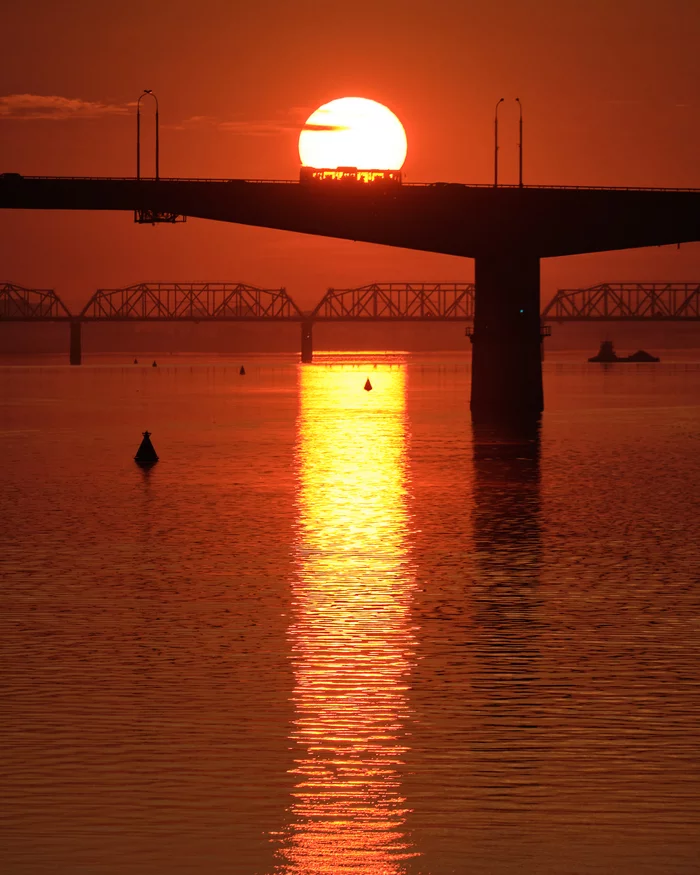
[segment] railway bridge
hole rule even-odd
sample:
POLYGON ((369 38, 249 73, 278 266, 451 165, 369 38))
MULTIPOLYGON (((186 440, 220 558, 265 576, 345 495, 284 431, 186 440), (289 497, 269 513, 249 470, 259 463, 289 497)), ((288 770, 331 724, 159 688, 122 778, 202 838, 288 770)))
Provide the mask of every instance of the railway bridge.
POLYGON ((587 288, 569 289, 560 289, 542 312, 542 318, 557 322, 620 321, 700 321, 700 282, 618 282, 598 284, 587 288))
POLYGON ((265 289, 241 283, 214 282, 182 283, 139 283, 122 289, 98 289, 77 315, 72 315, 53 290, 29 289, 9 283, 0 286, 0 321, 25 322, 68 322, 70 326, 70 363, 79 365, 82 360, 82 325, 90 323, 184 322, 295 323, 300 325, 301 362, 313 361, 313 325, 317 322, 471 322, 474 314, 474 283, 376 283, 353 289, 329 289, 313 310, 302 311, 284 289, 265 289))
MULTIPOLYGON (((301 361, 308 363, 313 360, 313 327, 315 323, 465 323, 472 341, 476 298, 474 282, 374 283, 355 288, 341 289, 330 288, 312 310, 302 311, 284 289, 265 289, 241 283, 214 282, 184 283, 141 283, 118 289, 98 289, 77 315, 72 315, 53 289, 27 289, 11 283, 0 284, 0 322, 67 322, 70 327, 70 363, 79 365, 82 360, 82 326, 87 323, 184 322, 295 323, 300 325, 301 361)), ((540 314, 539 343, 551 332, 548 322, 632 321, 679 322, 700 321, 700 282, 623 282, 599 284, 588 288, 559 290, 540 314)))

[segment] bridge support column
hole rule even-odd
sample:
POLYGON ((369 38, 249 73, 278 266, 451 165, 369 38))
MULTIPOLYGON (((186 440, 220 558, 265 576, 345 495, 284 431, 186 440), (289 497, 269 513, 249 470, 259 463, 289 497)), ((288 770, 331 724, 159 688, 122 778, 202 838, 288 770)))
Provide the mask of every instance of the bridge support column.
POLYGON ((81 332, 82 324, 80 320, 76 319, 71 319, 70 324, 70 365, 81 365, 82 359, 82 341, 81 332))
POLYGON ((313 321, 305 321, 301 323, 301 359, 302 363, 313 363, 313 321))
POLYGON ((475 266, 475 309, 473 333, 471 407, 473 421, 480 422, 532 418, 539 416, 543 408, 542 365, 540 313, 540 259, 527 254, 504 252, 503 256, 477 256, 475 266))

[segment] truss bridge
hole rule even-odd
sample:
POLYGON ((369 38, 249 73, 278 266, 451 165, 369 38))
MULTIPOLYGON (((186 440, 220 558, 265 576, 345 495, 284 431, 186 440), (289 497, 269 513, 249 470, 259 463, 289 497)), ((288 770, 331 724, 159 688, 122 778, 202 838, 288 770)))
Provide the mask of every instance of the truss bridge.
MULTIPOLYGON (((312 310, 302 311, 284 289, 265 289, 242 283, 212 282, 172 283, 139 283, 125 288, 97 290, 78 315, 72 315, 55 292, 47 289, 30 289, 10 283, 0 284, 0 322, 67 321, 70 325, 70 363, 80 365, 82 358, 82 324, 97 322, 248 322, 297 323, 301 327, 301 362, 313 362, 313 323, 349 322, 364 323, 400 322, 467 323, 466 333, 474 340, 475 284, 452 282, 416 283, 374 283, 355 288, 341 289, 330 288, 312 310)), ((551 333, 544 320, 560 322, 607 321, 700 321, 700 282, 657 283, 604 283, 584 289, 561 289, 539 315, 540 350, 542 355, 542 339, 551 333)))
POLYGON ((375 283, 352 289, 329 289, 313 311, 310 318, 316 321, 472 321, 474 314, 474 283, 448 283, 375 283))
POLYGON ((0 320, 21 322, 26 321, 62 321, 71 319, 71 315, 60 299, 52 289, 30 289, 11 283, 1 283, 0 288, 0 320))
POLYGON ((355 288, 345 289, 330 288, 302 324, 301 343, 302 362, 311 362, 313 358, 313 346, 312 327, 314 322, 440 322, 472 321, 474 317, 474 283, 435 282, 431 283, 375 283, 355 288))
POLYGON ((588 288, 572 289, 560 289, 543 311, 541 318, 559 322, 604 321, 700 321, 700 282, 669 282, 663 283, 621 282, 617 283, 602 283, 588 288))
POLYGON ((275 320, 298 321, 302 316, 295 303, 287 294, 285 289, 264 289, 240 283, 203 282, 199 283, 140 283, 126 288, 98 290, 83 308, 79 318, 83 321, 262 321, 275 320))

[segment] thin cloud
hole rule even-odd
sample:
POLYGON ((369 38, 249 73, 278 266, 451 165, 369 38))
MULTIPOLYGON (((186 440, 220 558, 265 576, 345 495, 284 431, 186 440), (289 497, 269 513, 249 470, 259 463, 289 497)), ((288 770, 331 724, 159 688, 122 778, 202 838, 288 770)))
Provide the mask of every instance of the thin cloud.
POLYGON ((306 123, 301 130, 308 131, 321 131, 325 132, 332 131, 330 132, 350 130, 347 126, 323 124, 312 124, 306 123))
POLYGON ((217 125, 217 121, 215 117, 202 115, 194 115, 180 122, 161 125, 161 127, 165 129, 181 131, 204 126, 213 127, 217 125))
POLYGON ((200 127, 208 127, 229 132, 243 136, 262 137, 276 136, 291 133, 298 134, 302 129, 327 130, 332 128, 325 126, 304 126, 304 120, 309 114, 308 108, 302 107, 295 107, 280 113, 274 118, 268 119, 236 120, 224 120, 211 116, 198 115, 189 117, 178 124, 170 125, 171 129, 182 130, 200 127))
POLYGON ((107 116, 126 115, 133 104, 110 104, 101 102, 86 101, 79 98, 71 98, 55 95, 25 94, 0 95, 0 119, 19 120, 50 120, 59 121, 75 119, 93 119, 107 116))
POLYGON ((277 120, 262 120, 260 121, 225 121, 217 123, 217 127, 222 130, 229 131, 249 136, 274 136, 290 132, 298 132, 299 126, 288 122, 277 120))

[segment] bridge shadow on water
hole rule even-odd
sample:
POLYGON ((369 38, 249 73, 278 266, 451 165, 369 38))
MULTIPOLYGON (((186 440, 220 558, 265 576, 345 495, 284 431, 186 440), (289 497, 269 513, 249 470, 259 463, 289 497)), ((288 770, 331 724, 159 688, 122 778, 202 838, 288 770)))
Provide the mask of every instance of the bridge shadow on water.
POLYGON ((469 722, 468 745, 473 766, 468 794, 477 800, 475 818, 479 825, 474 837, 476 857, 486 854, 492 858, 496 871, 523 863, 533 854, 534 817, 541 804, 540 774, 543 755, 538 694, 541 663, 540 580, 542 545, 540 470, 540 421, 493 426, 473 426, 473 486, 472 535, 475 554, 472 566, 471 601, 472 613, 471 646, 473 657, 470 679, 474 712, 469 722))
POLYGON ((541 557, 540 424, 537 420, 494 426, 473 424, 473 490, 472 533, 474 549, 473 582, 474 623, 485 633, 483 654, 488 662, 500 663, 513 682, 520 676, 525 681, 536 653, 533 636, 535 627, 541 557))
POLYGON ((473 534, 479 560, 484 572, 492 571, 492 586, 507 583, 524 585, 536 582, 539 563, 540 523, 540 421, 527 420, 504 424, 472 424, 474 489, 473 534))

